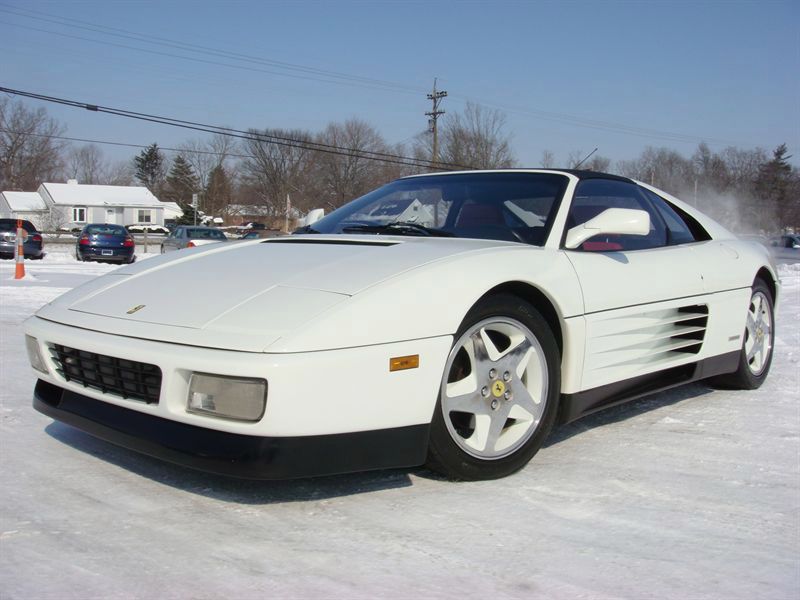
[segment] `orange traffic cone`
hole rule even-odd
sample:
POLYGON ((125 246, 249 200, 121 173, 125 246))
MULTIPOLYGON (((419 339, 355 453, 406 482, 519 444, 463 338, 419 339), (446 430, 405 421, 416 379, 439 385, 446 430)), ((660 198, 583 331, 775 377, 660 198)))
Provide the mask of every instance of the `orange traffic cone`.
POLYGON ((15 252, 15 280, 23 279, 25 277, 24 256, 23 238, 24 230, 22 227, 22 220, 17 220, 17 230, 15 252))

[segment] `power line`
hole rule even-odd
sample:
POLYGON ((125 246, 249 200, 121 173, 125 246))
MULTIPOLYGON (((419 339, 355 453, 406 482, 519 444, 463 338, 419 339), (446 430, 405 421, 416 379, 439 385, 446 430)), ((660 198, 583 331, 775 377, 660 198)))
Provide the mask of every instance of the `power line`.
POLYGON ((337 155, 342 155, 387 163, 438 170, 471 169, 471 166, 452 163, 443 163, 436 165, 427 160, 388 153, 364 150, 282 136, 254 131, 246 131, 138 112, 93 104, 4 87, 0 87, 0 92, 63 105, 149 122, 192 130, 224 135, 241 139, 337 155))
MULTIPOLYGON (((405 84, 349 74, 254 56, 232 51, 194 44, 157 36, 148 35, 35 10, 22 8, 0 3, 0 11, 16 16, 114 37, 191 52, 195 54, 218 57, 246 63, 263 65, 289 72, 280 72, 204 59, 192 56, 185 56, 101 40, 81 37, 12 23, 7 24, 59 36, 129 49, 142 52, 230 68, 316 81, 406 93, 419 93, 422 88, 405 84)), ((614 122, 525 107, 480 100, 467 95, 455 93, 452 97, 490 108, 500 109, 517 114, 563 124, 652 139, 690 143, 705 141, 709 143, 738 145, 735 141, 633 126, 614 122)))
POLYGON ((422 88, 396 82, 382 80, 311 67, 244 54, 130 31, 36 11, 14 7, 9 7, 0 3, 0 11, 15 16, 110 36, 202 55, 219 57, 247 63, 263 65, 291 72, 303 73, 305 76, 246 67, 174 54, 84 37, 28 26, 17 23, 4 23, 9 25, 64 37, 125 48, 154 54, 217 65, 291 77, 323 81, 330 83, 342 83, 355 84, 360 86, 375 87, 408 93, 418 93, 422 88), (50 18, 30 16, 34 14, 45 15, 50 18))
MULTIPOLYGON (((54 139, 67 141, 124 147, 143 149, 150 147, 152 145, 139 144, 84 138, 27 132, 23 132, 0 128, 0 132, 15 135, 23 135, 47 139, 54 139)), ((159 150, 167 152, 171 152, 183 154, 197 154, 229 157, 238 158, 256 158, 253 154, 243 154, 228 152, 221 152, 189 149, 187 148, 175 148, 158 146, 159 150)))

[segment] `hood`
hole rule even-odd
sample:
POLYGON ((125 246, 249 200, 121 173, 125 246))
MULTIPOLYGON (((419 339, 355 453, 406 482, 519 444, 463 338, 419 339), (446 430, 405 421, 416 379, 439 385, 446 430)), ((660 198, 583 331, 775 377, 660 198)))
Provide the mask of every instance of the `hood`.
POLYGON ((509 244, 503 242, 441 238, 428 238, 307 235, 213 245, 163 255, 125 267, 71 291, 40 310, 37 316, 55 322, 132 337, 201 346, 260 352, 279 338, 364 290, 407 271, 461 253, 509 244))

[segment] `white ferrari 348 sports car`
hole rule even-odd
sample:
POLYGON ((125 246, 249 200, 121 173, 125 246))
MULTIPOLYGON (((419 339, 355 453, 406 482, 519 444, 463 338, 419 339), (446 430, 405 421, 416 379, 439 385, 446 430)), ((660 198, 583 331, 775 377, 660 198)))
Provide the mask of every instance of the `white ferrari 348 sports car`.
POLYGON ((653 187, 617 176, 572 170, 510 170, 422 175, 400 179, 349 203, 292 236, 213 245, 149 259, 102 276, 59 297, 25 322, 26 346, 38 378, 33 406, 40 412, 122 446, 201 470, 252 478, 288 478, 425 464, 454 479, 487 479, 507 475, 527 464, 555 425, 654 391, 705 378, 727 387, 757 388, 767 376, 772 358, 775 307, 780 283, 766 248, 740 240, 694 208, 653 187))

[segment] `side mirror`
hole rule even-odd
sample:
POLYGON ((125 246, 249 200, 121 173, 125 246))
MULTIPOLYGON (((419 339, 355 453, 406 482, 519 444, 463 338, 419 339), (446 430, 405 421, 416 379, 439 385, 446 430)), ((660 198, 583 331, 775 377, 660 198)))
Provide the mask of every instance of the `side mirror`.
POLYGON ((607 234, 648 235, 650 231, 650 217, 646 211, 635 209, 609 208, 588 221, 568 230, 565 245, 566 249, 576 249, 585 241, 596 235, 607 234))

